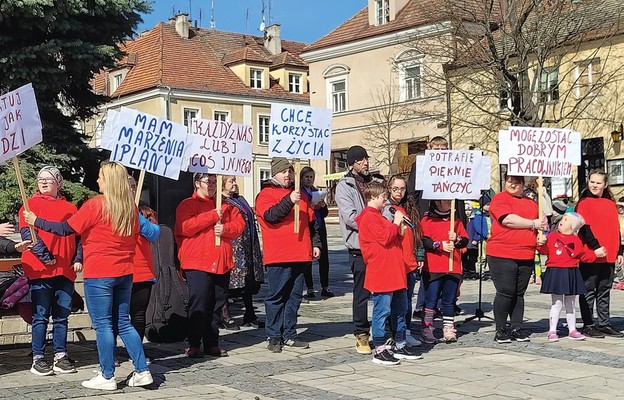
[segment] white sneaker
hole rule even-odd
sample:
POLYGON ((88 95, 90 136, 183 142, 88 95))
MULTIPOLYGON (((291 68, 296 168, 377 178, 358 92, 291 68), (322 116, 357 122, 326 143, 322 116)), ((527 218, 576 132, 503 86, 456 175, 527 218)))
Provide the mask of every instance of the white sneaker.
POLYGON ((108 379, 104 378, 100 371, 94 377, 89 380, 82 382, 82 386, 91 389, 108 390, 112 391, 117 389, 117 384, 114 377, 108 379))
POLYGON ((406 330, 406 341, 409 346, 421 346, 422 344, 422 342, 411 335, 410 330, 406 330))
POLYGON ((135 371, 132 376, 128 380, 127 385, 131 387, 147 386, 154 382, 151 374, 149 370, 148 371, 138 372, 135 371))

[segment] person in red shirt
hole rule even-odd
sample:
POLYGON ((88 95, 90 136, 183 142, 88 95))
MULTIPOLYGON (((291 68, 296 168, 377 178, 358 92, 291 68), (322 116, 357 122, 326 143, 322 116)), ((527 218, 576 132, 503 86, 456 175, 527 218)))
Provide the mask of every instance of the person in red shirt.
POLYGON ((359 233, 358 238, 364 261, 367 267, 364 283, 364 288, 372 293, 373 306, 372 325, 373 344, 375 348, 373 359, 373 363, 385 365, 397 365, 401 359, 419 359, 423 356, 412 347, 407 345, 406 338, 406 322, 405 317, 407 310, 406 276, 408 269, 404 261, 402 246, 402 235, 408 227, 403 223, 405 215, 400 211, 395 211, 393 222, 389 222, 381 213, 387 200, 387 189, 383 183, 373 182, 366 186, 364 193, 364 198, 367 204, 363 211, 355 218, 359 233), (386 327, 388 317, 395 333, 395 346, 391 348, 387 346, 386 327))
POLYGON ((185 274, 189 292, 189 327, 188 340, 189 346, 186 350, 186 355, 190 358, 201 358, 204 354, 217 357, 224 357, 228 355, 227 351, 219 346, 219 322, 221 310, 228 298, 230 272, 234 267, 233 254, 231 241, 239 237, 243 231, 245 223, 237 208, 223 201, 221 209, 217 209, 215 199, 217 178, 215 174, 195 173, 193 177, 195 191, 191 197, 184 200, 179 204, 176 210, 175 236, 181 268, 185 274), (215 238, 221 237, 221 244, 216 247, 215 238), (203 343, 203 354, 199 348, 203 343))
POLYGON ((486 248, 487 261, 496 290, 493 306, 496 328, 495 340, 499 343, 511 343, 512 339, 521 342, 530 341, 529 336, 521 330, 524 312, 524 296, 533 270, 536 247, 537 229, 544 229, 543 220, 538 218, 538 204, 530 198, 523 196, 524 184, 524 178, 519 176, 506 176, 503 191, 493 196, 490 206, 490 213, 492 220, 492 226, 491 235, 486 248), (511 323, 511 333, 507 329, 507 320, 509 316, 511 323))
MULTIPOLYGON (((34 228, 37 242, 29 252, 22 253, 22 268, 29 281, 33 315, 32 326, 32 343, 33 362, 30 371, 34 374, 42 376, 50 375, 54 373, 71 373, 76 372, 75 366, 67 354, 66 344, 67 340, 68 318, 71 312, 71 305, 76 273, 82 271, 82 250, 79 237, 74 234, 60 238, 53 234, 34 228), (47 328, 50 317, 52 315, 53 327, 54 363, 50 365, 44 360, 47 328)), ((63 184, 63 178, 59 170, 52 166, 44 166, 37 175, 37 191, 28 201, 29 210, 45 218, 56 221, 65 221, 77 212, 76 206, 68 201, 60 194, 63 184)), ((20 232, 23 240, 32 240, 31 231, 23 216, 24 206, 18 211, 20 232)))
POLYGON ((593 262, 583 262, 579 263, 579 269, 585 283, 587 293, 579 298, 579 305, 584 326, 582 332, 586 336, 596 338, 603 338, 605 334, 614 337, 624 337, 623 333, 614 329, 610 323, 610 293, 614 278, 616 261, 621 265, 624 260, 623 254, 624 248, 621 244, 618 214, 615 202, 608 188, 607 175, 603 170, 591 170, 589 176, 587 188, 582 192, 575 211, 584 217, 586 224, 579 230, 579 236, 582 242, 595 252, 597 259, 593 262), (593 316, 594 301, 596 304, 598 325, 596 328, 593 316))
POLYGON ((262 189, 256 198, 255 206, 261 229, 264 261, 268 283, 268 293, 265 299, 265 310, 266 314, 265 331, 268 341, 267 349, 272 352, 281 352, 283 347, 309 348, 309 344, 298 338, 296 330, 297 315, 302 299, 305 268, 311 268, 312 260, 320 256, 321 241, 318 235, 314 211, 305 197, 298 191, 293 190, 294 176, 293 167, 287 159, 280 157, 272 159, 271 166, 272 178, 264 183, 262 189), (298 233, 295 233, 295 207, 295 203, 299 203, 299 222, 298 233))
POLYGON ((574 212, 565 213, 557 225, 557 231, 552 232, 543 240, 538 239, 538 251, 542 254, 548 256, 545 264, 547 268, 543 275, 541 293, 551 294, 552 302, 549 321, 549 331, 547 337, 548 341, 558 341, 557 326, 560 313, 565 304, 566 318, 569 331, 568 337, 572 340, 584 340, 585 336, 576 330, 575 297, 586 293, 586 289, 578 267, 579 261, 591 262, 596 258, 594 253, 585 249, 577 234, 585 222, 582 216, 574 212))
POLYGON ((98 179, 99 190, 103 194, 86 201, 78 212, 63 222, 53 222, 38 218, 35 213, 24 211, 23 215, 26 222, 42 230, 64 236, 75 234, 81 235, 84 257, 83 276, 87 307, 95 329, 100 369, 95 377, 81 383, 85 388, 106 390, 117 390, 117 384, 114 377, 114 351, 116 346, 114 326, 122 339, 136 369, 127 382, 128 386, 143 386, 151 384, 153 380, 147 365, 141 341, 129 318, 129 307, 132 285, 133 264, 139 227, 137 209, 128 184, 126 167, 118 163, 108 161, 101 164, 98 179))
POLYGON ((446 342, 453 342, 457 341, 454 319, 458 288, 462 277, 461 252, 455 249, 464 249, 468 243, 468 235, 463 224, 459 218, 455 218, 452 230, 450 225, 451 207, 451 200, 432 200, 427 214, 421 221, 426 260, 422 274, 425 292, 425 314, 422 333, 423 340, 427 343, 437 343, 434 333, 433 320, 437 302, 440 297, 442 304, 441 310, 443 317, 443 337, 446 342), (450 269, 449 267, 449 256, 453 259, 450 269))

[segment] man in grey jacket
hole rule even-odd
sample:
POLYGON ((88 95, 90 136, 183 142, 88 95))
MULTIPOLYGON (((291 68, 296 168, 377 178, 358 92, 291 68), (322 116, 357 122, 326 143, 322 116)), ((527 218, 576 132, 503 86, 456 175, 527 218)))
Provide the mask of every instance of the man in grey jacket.
POLYGON ((337 183, 335 198, 339 213, 339 220, 342 236, 349 253, 350 265, 354 280, 352 312, 353 312, 354 334, 356 338, 356 351, 361 354, 372 354, 369 342, 370 336, 370 323, 368 319, 368 301, 371 293, 364 288, 365 266, 360 249, 358 231, 355 219, 362 211, 366 205, 363 195, 363 190, 372 179, 369 173, 369 156, 364 148, 356 145, 349 148, 347 152, 347 162, 349 166, 349 172, 337 183))

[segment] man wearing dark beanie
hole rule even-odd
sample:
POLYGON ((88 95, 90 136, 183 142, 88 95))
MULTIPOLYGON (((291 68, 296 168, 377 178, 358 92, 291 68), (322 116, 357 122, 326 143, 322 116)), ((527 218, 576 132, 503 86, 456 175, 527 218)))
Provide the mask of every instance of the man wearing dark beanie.
POLYGON ((370 292, 364 288, 365 265, 359 245, 358 230, 355 219, 362 211, 366 204, 364 200, 363 193, 366 186, 372 179, 369 173, 368 154, 364 148, 358 145, 350 147, 347 151, 347 160, 349 167, 349 172, 337 183, 335 198, 339 212, 339 220, 342 236, 349 253, 350 264, 354 279, 353 300, 353 312, 354 334, 356 338, 356 351, 361 354, 372 354, 369 342, 370 336, 370 325, 367 308, 370 292))

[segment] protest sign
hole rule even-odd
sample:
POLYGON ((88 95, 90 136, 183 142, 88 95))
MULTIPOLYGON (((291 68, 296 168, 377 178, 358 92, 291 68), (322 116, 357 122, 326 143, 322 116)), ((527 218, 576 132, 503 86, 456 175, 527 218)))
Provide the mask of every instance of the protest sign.
POLYGON ((572 165, 580 165, 581 159, 581 134, 568 129, 525 127, 510 127, 509 129, 499 131, 499 163, 508 165, 507 173, 511 175, 528 176, 559 177, 568 177, 572 175, 572 165))
POLYGON ((228 175, 251 176, 252 165, 253 131, 252 126, 229 122, 203 119, 192 119, 190 130, 190 136, 194 137, 193 144, 189 152, 190 158, 189 171, 228 175))
POLYGON ((416 190, 423 190, 422 199, 462 199, 466 200, 479 198, 482 190, 487 190, 490 186, 490 158, 482 156, 481 151, 471 150, 427 150, 424 156, 417 156, 416 190))
POLYGON ((1 151, 0 158, 0 162, 4 162, 22 153, 42 141, 42 126, 39 114, 34 90, 31 83, 0 96, 0 147, 1 151))
POLYGON ((554 177, 551 180, 551 196, 553 199, 562 197, 571 198, 572 196, 572 178, 554 177))
POLYGON ((300 159, 310 159, 329 160, 331 153, 331 133, 332 113, 331 109, 325 109, 283 104, 271 104, 271 126, 269 140, 269 157, 282 157, 300 159))
POLYGON ((102 147, 111 150, 111 160, 118 162, 126 166, 178 180, 180 170, 185 170, 188 163, 188 154, 189 142, 187 128, 183 125, 131 109, 123 108, 111 121, 107 121, 102 134, 102 147))

